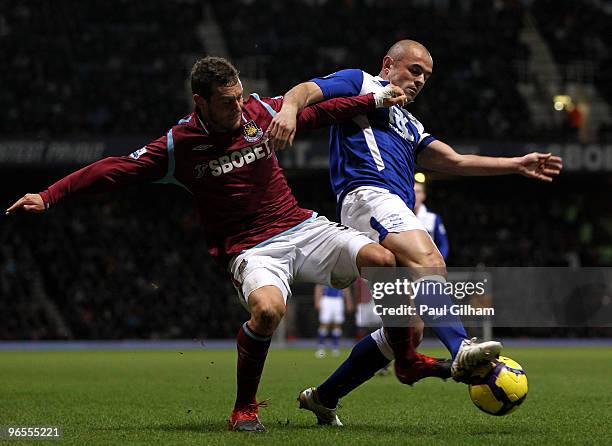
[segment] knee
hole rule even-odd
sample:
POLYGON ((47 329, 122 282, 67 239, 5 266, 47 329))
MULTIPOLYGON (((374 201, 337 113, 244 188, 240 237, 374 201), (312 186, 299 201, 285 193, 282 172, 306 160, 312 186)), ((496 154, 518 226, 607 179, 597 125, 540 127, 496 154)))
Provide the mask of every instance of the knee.
POLYGON ((396 259, 394 254, 390 251, 385 248, 382 248, 377 254, 377 261, 379 262, 379 266, 390 267, 395 267, 396 265, 396 259))
POLYGON ((444 259, 440 253, 437 249, 429 249, 422 253, 420 257, 420 262, 422 267, 442 268, 446 268, 446 265, 444 259))
POLYGON ((396 266, 396 260, 394 254, 390 251, 382 246, 377 244, 371 244, 364 247, 358 256, 358 262, 359 266, 372 267, 392 267, 396 266))
POLYGON ((266 332, 265 334, 271 334, 277 327, 284 316, 285 312, 285 308, 284 301, 282 304, 268 300, 262 300, 260 299, 250 305, 251 315, 258 329, 261 333, 266 332))

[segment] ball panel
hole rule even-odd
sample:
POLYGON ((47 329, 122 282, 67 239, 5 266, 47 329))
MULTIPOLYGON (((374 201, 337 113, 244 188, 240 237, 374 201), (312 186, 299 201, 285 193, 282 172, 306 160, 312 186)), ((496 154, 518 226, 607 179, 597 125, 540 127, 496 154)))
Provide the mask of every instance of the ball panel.
POLYGON ((522 366, 512 359, 504 356, 499 356, 498 361, 502 362, 508 367, 515 370, 524 372, 522 366))
POLYGON ((472 400, 477 407, 487 413, 494 415, 505 415, 514 412, 524 401, 528 392, 528 384, 526 375, 522 367, 515 361, 506 357, 500 357, 499 360, 477 368, 474 374, 472 383, 469 387, 469 393, 472 400))
POLYGON ((513 370, 509 370, 505 367, 500 370, 492 384, 494 390, 494 394, 499 398, 507 402, 515 402, 527 393, 527 379, 525 374, 516 374, 513 370), (495 388, 500 389, 497 392, 495 388))
POLYGON ((481 385, 473 385, 469 386, 469 393, 472 400, 477 407, 483 411, 490 414, 495 414, 503 408, 504 404, 503 402, 498 400, 493 393, 488 385, 483 384, 481 385))

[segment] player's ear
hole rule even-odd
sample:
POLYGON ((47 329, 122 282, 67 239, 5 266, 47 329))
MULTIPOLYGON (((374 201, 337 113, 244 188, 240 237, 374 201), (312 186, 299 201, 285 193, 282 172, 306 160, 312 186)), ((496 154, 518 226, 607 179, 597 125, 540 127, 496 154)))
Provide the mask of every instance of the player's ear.
POLYGON ((388 74, 394 61, 393 60, 390 56, 386 55, 385 55, 382 62, 382 66, 381 69, 384 74, 388 74))
POLYGON ((195 104, 200 108, 202 108, 206 103, 206 101, 203 97, 196 93, 194 93, 192 97, 195 104))

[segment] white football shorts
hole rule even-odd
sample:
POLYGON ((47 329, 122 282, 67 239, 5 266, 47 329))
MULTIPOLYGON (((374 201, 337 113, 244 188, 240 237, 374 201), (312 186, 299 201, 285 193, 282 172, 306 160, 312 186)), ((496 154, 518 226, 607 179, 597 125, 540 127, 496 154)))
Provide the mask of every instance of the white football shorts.
POLYGON ((399 196, 385 189, 371 186, 363 186, 348 193, 343 200, 341 210, 341 223, 366 234, 373 240, 377 242, 382 242, 388 233, 398 233, 411 230, 422 230, 427 232, 425 227, 413 212, 399 196))
POLYGON ((229 269, 242 303, 248 310, 248 296, 255 290, 267 285, 273 285, 280 289, 286 301, 291 295, 290 285, 295 281, 324 284, 340 289, 348 287, 360 274, 356 262, 357 254, 362 247, 372 242, 368 237, 357 231, 313 214, 313 216, 295 227, 235 256, 230 262, 229 269))
POLYGON ((322 324, 342 324, 344 321, 344 297, 327 297, 323 296, 320 301, 319 322, 322 324))

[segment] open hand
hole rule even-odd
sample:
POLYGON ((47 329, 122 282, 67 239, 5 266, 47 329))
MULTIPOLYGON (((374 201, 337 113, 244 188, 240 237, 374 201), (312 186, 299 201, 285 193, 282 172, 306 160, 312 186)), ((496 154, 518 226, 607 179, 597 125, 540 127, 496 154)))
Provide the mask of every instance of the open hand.
POLYGON ((271 122, 267 131, 268 140, 273 150, 283 150, 288 146, 286 145, 292 146, 296 132, 297 122, 297 111, 290 107, 283 107, 276 115, 271 122))
POLYGON ((519 158, 519 165, 518 169, 520 174, 527 177, 538 179, 542 181, 551 182, 554 177, 558 176, 563 166, 562 157, 554 156, 550 153, 543 153, 533 152, 519 158))
POLYGON ((46 208, 45 204, 40 194, 27 194, 18 200, 11 206, 5 211, 5 215, 10 215, 16 212, 17 210, 22 209, 27 212, 40 213, 44 212, 46 208))

